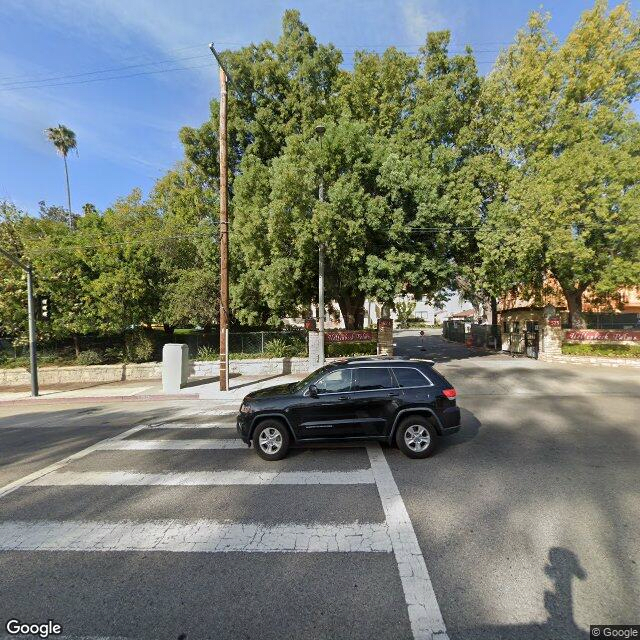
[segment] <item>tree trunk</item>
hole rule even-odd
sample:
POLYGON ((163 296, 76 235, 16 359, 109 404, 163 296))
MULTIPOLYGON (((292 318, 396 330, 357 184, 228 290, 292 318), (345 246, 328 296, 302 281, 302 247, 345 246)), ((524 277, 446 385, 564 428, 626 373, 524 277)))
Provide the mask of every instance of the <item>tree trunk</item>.
POLYGON ((364 314, 365 316, 364 303, 365 298, 363 294, 356 296, 344 296, 339 298, 338 302, 344 321, 346 329, 362 329, 364 324, 364 314))
POLYGON ((73 222, 71 206, 70 188, 68 170, 67 161, 67 157, 65 153, 63 156, 64 162, 66 182, 66 186, 68 203, 68 220, 69 228, 73 228, 73 222))
POLYGON ((586 323, 582 311, 582 298, 585 288, 583 287, 568 287, 562 286, 563 293, 567 301, 569 313, 569 319, 571 328, 577 329, 586 328, 586 323))
POLYGON ((78 334, 73 334, 73 340, 76 358, 80 353, 80 338, 78 334))
POLYGON ((491 312, 491 323, 493 326, 497 326, 498 322, 497 298, 491 296, 490 300, 491 312))
POLYGON ((175 327, 172 325, 165 323, 163 323, 163 329, 166 334, 170 336, 174 336, 175 327))

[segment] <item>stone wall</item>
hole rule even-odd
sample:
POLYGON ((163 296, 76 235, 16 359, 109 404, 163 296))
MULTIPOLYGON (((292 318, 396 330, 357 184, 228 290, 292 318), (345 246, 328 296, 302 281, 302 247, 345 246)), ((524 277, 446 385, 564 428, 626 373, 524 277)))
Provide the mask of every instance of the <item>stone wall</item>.
MULTIPOLYGON (((73 383, 104 383, 131 380, 160 380, 162 373, 162 363, 153 363, 57 367, 42 367, 38 369, 39 385, 73 383)), ((230 360, 230 372, 248 375, 306 373, 309 369, 308 358, 274 358, 264 359, 230 360)), ((13 369, 0 369, 0 387, 22 386, 30 384, 30 372, 23 367, 13 369)), ((208 377, 218 376, 219 362, 191 361, 189 369, 189 376, 208 377)))
POLYGON ((544 358, 545 361, 552 362, 563 363, 582 364, 602 366, 617 367, 623 366, 640 368, 640 358, 624 358, 602 357, 567 355, 549 355, 544 358))
POLYGON ((393 336, 393 320, 389 318, 382 318, 378 320, 378 332, 377 355, 382 356, 393 356, 394 351, 393 336))

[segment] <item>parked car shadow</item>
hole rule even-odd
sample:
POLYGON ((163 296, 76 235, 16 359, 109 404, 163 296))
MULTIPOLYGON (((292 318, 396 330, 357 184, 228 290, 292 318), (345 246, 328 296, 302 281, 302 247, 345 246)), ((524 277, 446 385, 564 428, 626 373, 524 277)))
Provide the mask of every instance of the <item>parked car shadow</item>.
POLYGON ((470 441, 477 437, 482 426, 480 420, 470 411, 460 406, 461 418, 461 428, 457 433, 444 437, 439 440, 438 446, 433 455, 436 456, 443 453, 450 448, 470 441))

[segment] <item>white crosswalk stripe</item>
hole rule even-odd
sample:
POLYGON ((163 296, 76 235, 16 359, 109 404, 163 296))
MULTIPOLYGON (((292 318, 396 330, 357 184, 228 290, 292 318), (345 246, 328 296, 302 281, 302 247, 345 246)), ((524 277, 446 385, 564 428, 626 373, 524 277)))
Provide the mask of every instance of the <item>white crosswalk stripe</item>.
POLYGON ((225 424, 217 422, 196 423, 184 422, 168 422, 164 423, 159 423, 147 426, 150 429, 218 429, 223 428, 236 429, 235 424, 225 424))
POLYGON ((101 451, 123 451, 123 464, 127 464, 127 451, 193 450, 224 450, 245 449, 246 445, 238 438, 144 439, 126 439, 140 430, 235 428, 235 424, 223 424, 218 421, 188 422, 215 416, 236 416, 236 406, 181 414, 173 418, 176 422, 161 422, 138 426, 117 436, 100 442, 40 471, 0 488, 0 498, 22 486, 37 487, 126 486, 335 485, 376 485, 385 517, 383 523, 285 523, 273 525, 207 520, 104 521, 100 520, 11 520, 0 523, 0 551, 82 551, 87 552, 144 551, 224 553, 229 552, 258 553, 312 553, 332 552, 355 553, 393 553, 397 564, 414 640, 449 640, 421 549, 404 503, 380 445, 367 445, 370 467, 346 471, 248 471, 243 469, 169 472, 140 472, 132 470, 92 471, 65 471, 65 466, 90 454, 101 451))
POLYGON ((145 473, 129 471, 108 471, 62 472, 51 473, 33 481, 29 486, 142 486, 146 485, 181 486, 248 485, 337 485, 374 484, 374 479, 370 468, 355 471, 333 472, 328 471, 290 472, 278 471, 270 472, 266 471, 254 472, 238 470, 152 473, 145 473))
POLYGON ((368 524, 357 523, 312 525, 288 524, 269 526, 254 524, 232 524, 201 520, 200 521, 104 522, 72 521, 0 522, 0 550, 81 551, 134 551, 208 552, 391 552, 392 547, 386 524, 382 523, 368 524))
POLYGON ((135 439, 112 442, 100 447, 101 450, 187 450, 210 449, 246 449, 248 446, 239 439, 193 439, 171 440, 166 439, 150 440, 143 440, 135 439))

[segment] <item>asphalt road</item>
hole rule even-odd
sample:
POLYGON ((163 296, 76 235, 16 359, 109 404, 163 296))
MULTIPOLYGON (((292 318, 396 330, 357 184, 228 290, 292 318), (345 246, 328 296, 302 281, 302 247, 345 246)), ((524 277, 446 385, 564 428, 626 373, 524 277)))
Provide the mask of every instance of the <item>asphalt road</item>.
POLYGON ((299 449, 279 463, 265 463, 248 449, 122 449, 122 443, 154 447, 156 442, 229 441, 234 438, 232 410, 208 403, 147 404, 19 407, 0 411, 0 638, 7 620, 61 623, 66 637, 175 638, 386 638, 398 640, 427 636, 408 600, 412 595, 393 529, 403 525, 402 541, 415 534, 433 590, 427 609, 435 603, 451 639, 587 639, 589 624, 640 623, 640 426, 640 382, 637 370, 558 365, 477 353, 429 334, 421 343, 415 332, 398 332, 396 342, 399 353, 434 358, 437 368, 458 388, 464 427, 426 461, 411 461, 394 449, 383 447, 381 461, 372 447, 299 449), (111 442, 40 476, 37 471, 109 438, 111 442), (378 473, 387 466, 401 496, 389 510, 389 479, 378 473), (395 517, 406 506, 410 528, 395 517), (15 482, 12 492, 2 495, 2 487, 15 482), (19 484, 26 475, 33 474, 31 484, 19 484))

